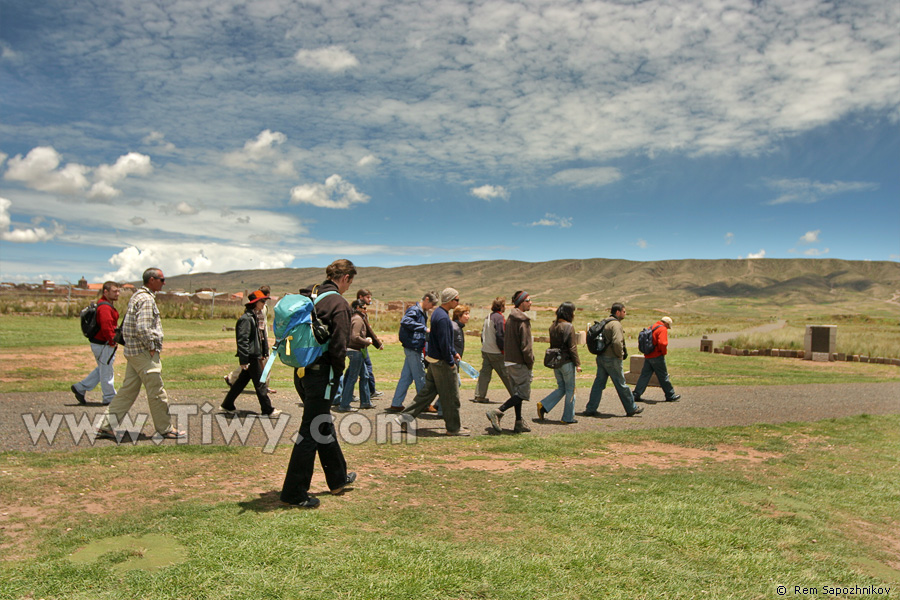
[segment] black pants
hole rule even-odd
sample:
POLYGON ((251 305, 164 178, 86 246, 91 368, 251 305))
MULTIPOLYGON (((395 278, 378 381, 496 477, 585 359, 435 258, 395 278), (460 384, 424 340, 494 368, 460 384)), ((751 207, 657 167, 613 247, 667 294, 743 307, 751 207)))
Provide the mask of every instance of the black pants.
POLYGON ((304 403, 304 407, 298 439, 293 448, 280 497, 283 502, 294 504, 306 501, 309 497, 308 493, 312 477, 316 454, 318 455, 329 489, 337 489, 346 484, 347 466, 339 444, 330 411, 338 386, 336 380, 332 383, 330 392, 326 398, 326 388, 329 384, 330 370, 327 366, 317 364, 306 368, 303 379, 295 377, 295 386, 304 403))
POLYGON ((249 381, 253 381, 254 386, 262 414, 270 414, 274 410, 268 395, 268 386, 260 380, 262 373, 260 362, 257 358, 251 358, 247 370, 242 369, 238 377, 235 381, 222 403, 222 407, 229 410, 235 410, 234 401, 244 389, 249 381))

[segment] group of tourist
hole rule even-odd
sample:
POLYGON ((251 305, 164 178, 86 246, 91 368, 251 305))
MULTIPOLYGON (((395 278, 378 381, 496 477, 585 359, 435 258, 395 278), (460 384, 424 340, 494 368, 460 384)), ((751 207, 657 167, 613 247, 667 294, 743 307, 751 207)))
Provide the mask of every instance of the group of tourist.
MULTIPOLYGON (((341 259, 326 267, 326 281, 316 287, 316 315, 331 333, 322 355, 304 369, 295 369, 294 384, 304 408, 299 431, 286 472, 280 499, 290 505, 312 509, 320 501, 308 494, 315 458, 318 454, 330 492, 338 495, 357 478, 355 473, 349 472, 329 413, 353 411, 354 390, 359 382, 360 408, 374 408, 371 398, 377 395, 368 348, 384 348, 368 321, 367 308, 373 299, 370 291, 361 289, 351 306, 343 297, 352 284, 357 269, 349 260, 341 259)), ((120 329, 114 303, 118 296, 118 284, 105 282, 96 313, 98 332, 89 340, 98 365, 84 380, 70 387, 79 403, 85 404, 85 393, 100 383, 106 408, 96 435, 100 438, 118 439, 117 429, 144 386, 157 436, 167 439, 183 439, 187 434, 172 427, 161 376, 162 326, 155 298, 166 282, 161 269, 149 268, 143 274, 143 285, 130 299, 120 329), (127 365, 123 384, 117 392, 113 384, 113 363, 119 342, 123 344, 127 365)), ((448 436, 469 436, 471 430, 461 425, 459 364, 465 349, 464 328, 469 318, 470 307, 461 304, 459 291, 449 286, 439 293, 428 292, 404 313, 398 333, 405 359, 390 408, 399 426, 405 430, 423 411, 434 412, 444 419, 448 436), (410 406, 403 405, 410 384, 417 392, 410 406)), ((501 432, 501 419, 513 409, 515 434, 530 431, 522 412, 523 402, 530 400, 535 359, 530 317, 531 295, 520 289, 511 294, 512 309, 504 319, 505 298, 496 297, 482 327, 482 364, 473 402, 487 403, 487 388, 495 371, 510 395, 499 407, 485 411, 491 430, 501 432)), ((605 384, 611 379, 628 417, 644 411, 637 404, 655 372, 667 401, 679 400, 668 376, 665 359, 672 320, 668 315, 652 326, 653 351, 646 354, 643 369, 633 392, 624 381, 623 361, 627 358, 622 321, 627 314, 623 303, 614 303, 601 331, 606 346, 596 357, 597 371, 584 416, 596 416, 605 384)), ((225 414, 236 414, 234 400, 252 380, 263 418, 277 418, 282 412, 272 406, 269 387, 262 376, 269 353, 267 311, 270 289, 264 285, 247 296, 244 312, 234 326, 239 367, 224 377, 229 389, 220 407, 225 414)), ((557 388, 536 404, 539 421, 564 400, 561 422, 575 424, 575 373, 582 371, 573 321, 576 308, 570 301, 560 304, 550 330, 550 351, 557 388)), ((312 294, 312 287, 300 293, 312 294)))

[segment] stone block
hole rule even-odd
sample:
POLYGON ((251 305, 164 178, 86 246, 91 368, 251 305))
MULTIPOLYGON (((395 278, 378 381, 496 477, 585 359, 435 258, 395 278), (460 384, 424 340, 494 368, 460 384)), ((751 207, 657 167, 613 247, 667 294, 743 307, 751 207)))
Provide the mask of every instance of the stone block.
POLYGON ((701 339, 700 344, 700 352, 714 352, 714 341, 707 339, 701 339))
POLYGON ((804 340, 804 355, 807 359, 811 358, 814 352, 831 354, 835 351, 837 326, 833 325, 807 325, 804 340))
POLYGON ((726 345, 725 347, 724 345, 723 351, 724 353, 729 355, 732 354, 732 346, 728 345, 726 345))
MULTIPOLYGON (((640 376, 643 366, 645 360, 643 356, 635 356, 633 355, 629 357, 629 371, 625 373, 625 381, 630 385, 636 384, 640 376)), ((653 373, 648 384, 648 387, 660 387, 658 379, 655 373, 653 373)))
POLYGON ((817 362, 830 362, 830 355, 825 352, 811 352, 811 360, 817 362))
POLYGON ((859 360, 859 362, 866 363, 870 362, 870 361, 869 357, 864 355, 860 355, 859 360))

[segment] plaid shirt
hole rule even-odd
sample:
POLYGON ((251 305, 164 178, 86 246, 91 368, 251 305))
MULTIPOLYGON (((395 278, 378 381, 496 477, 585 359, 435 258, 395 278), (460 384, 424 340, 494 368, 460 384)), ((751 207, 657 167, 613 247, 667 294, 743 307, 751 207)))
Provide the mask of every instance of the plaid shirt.
POLYGON ((139 355, 144 352, 161 352, 163 342, 163 334, 160 315, 155 300, 155 296, 145 285, 133 295, 129 302, 122 327, 125 343, 124 353, 126 357, 139 355))

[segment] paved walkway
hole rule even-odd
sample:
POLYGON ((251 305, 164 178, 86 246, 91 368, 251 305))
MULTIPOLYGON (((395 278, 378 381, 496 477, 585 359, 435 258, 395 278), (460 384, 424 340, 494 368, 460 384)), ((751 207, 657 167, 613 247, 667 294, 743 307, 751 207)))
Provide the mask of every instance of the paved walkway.
MULTIPOLYGON (((659 388, 650 388, 645 395, 644 413, 627 419, 613 388, 607 387, 600 406, 601 418, 577 416, 578 424, 566 426, 558 422, 563 404, 558 405, 544 422, 537 422, 535 404, 551 390, 538 390, 522 408, 535 436, 580 431, 613 431, 670 427, 703 427, 808 421, 862 414, 880 415, 900 413, 900 382, 862 384, 824 384, 781 386, 734 386, 678 387, 684 399, 674 403, 666 403, 659 388)), ((0 450, 46 451, 109 446, 115 443, 107 440, 95 440, 86 434, 91 424, 104 410, 99 404, 78 405, 71 393, 0 394, 0 450), (39 431, 32 424, 41 422, 43 416, 46 431, 34 444, 33 437, 39 431), (71 434, 70 429, 77 431, 84 426, 85 435, 71 434), (54 441, 48 444, 47 433, 54 441)), ((188 429, 190 444, 241 444, 262 448, 277 443, 287 443, 298 428, 302 407, 298 406, 296 397, 286 387, 273 397, 274 405, 286 412, 280 420, 216 418, 217 408, 224 396, 224 390, 169 390, 172 407, 189 415, 181 427, 188 429)), ((492 435, 484 412, 507 398, 495 382, 489 396, 493 404, 476 404, 469 401, 473 392, 463 389, 461 413, 462 423, 476 435, 492 435)), ((345 421, 343 438, 365 439, 368 429, 388 416, 382 409, 390 402, 382 398, 377 409, 337 415, 339 423, 345 421)), ((160 441, 147 436, 153 432, 143 392, 131 412, 131 416, 147 415, 147 421, 136 443, 140 445, 177 444, 172 440, 160 441)), ((425 438, 444 434, 443 420, 424 415, 418 422, 418 437, 425 438)), ((237 403, 239 409, 259 410, 254 394, 242 394, 237 403)), ((586 404, 590 387, 582 386, 577 389, 576 411, 580 413, 586 404)), ((511 435, 513 417, 510 413, 503 421, 504 435, 511 435)))

